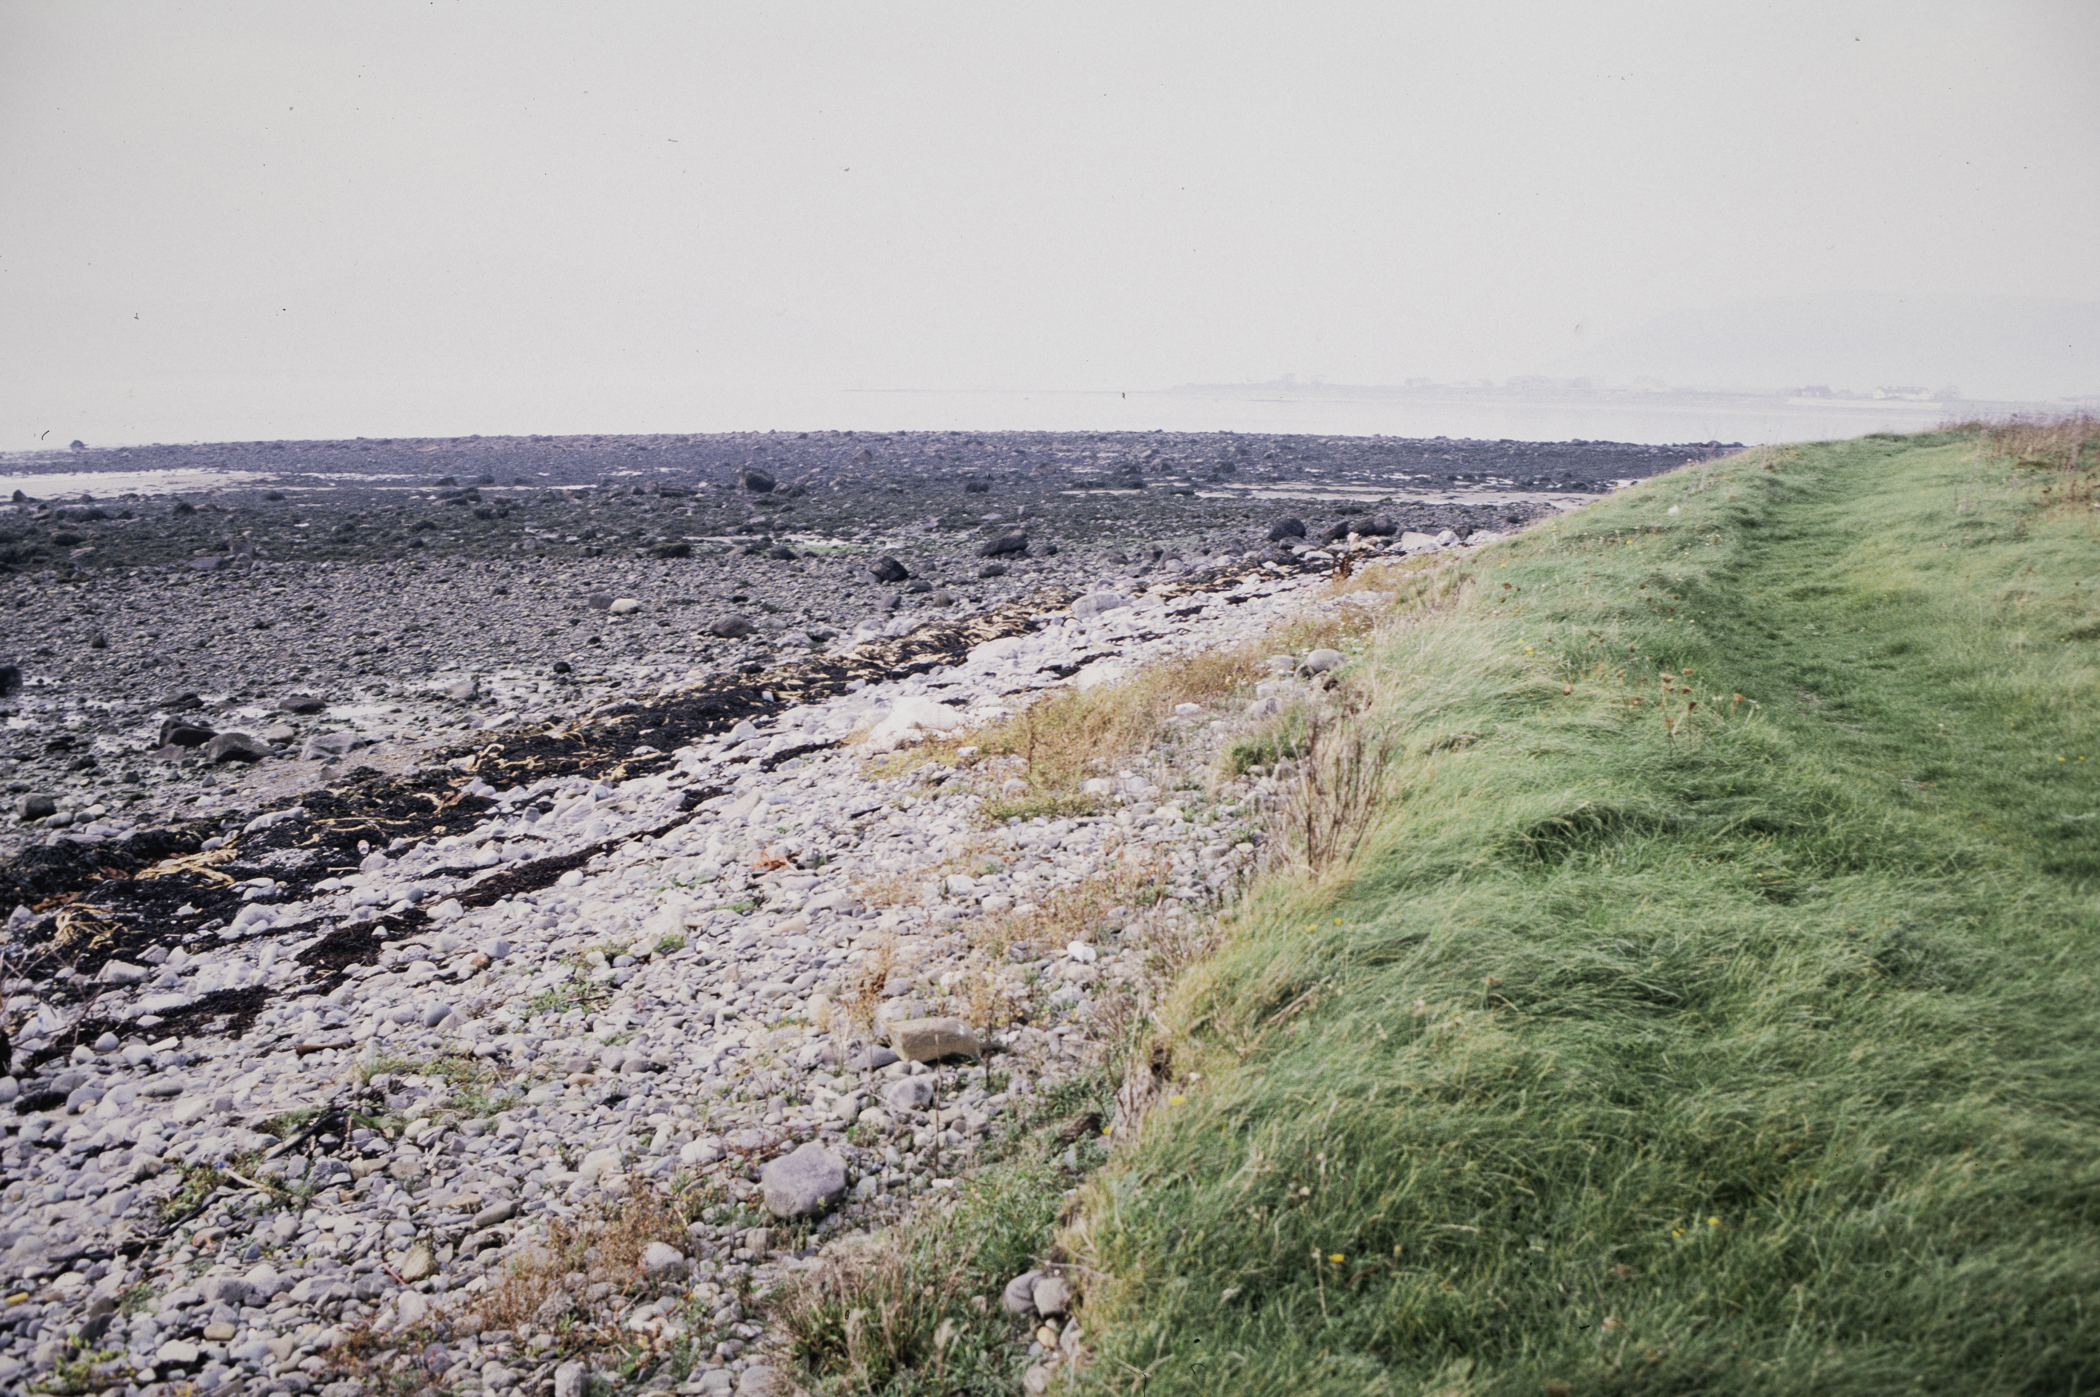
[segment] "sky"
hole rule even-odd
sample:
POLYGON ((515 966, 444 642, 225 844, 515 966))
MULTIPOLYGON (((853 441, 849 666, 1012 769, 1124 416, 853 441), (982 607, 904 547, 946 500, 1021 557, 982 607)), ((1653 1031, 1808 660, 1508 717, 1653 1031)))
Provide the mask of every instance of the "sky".
POLYGON ((1705 386, 1785 387, 1847 373, 1864 389, 1929 373, 1975 397, 2099 393, 2100 7, 2089 3, 1893 4, 793 4, 64 4, 3 0, 0 32, 0 450, 155 440, 848 427, 912 399, 990 429, 1017 391, 1105 394, 1298 377, 1367 385, 1583 373, 1705 386))

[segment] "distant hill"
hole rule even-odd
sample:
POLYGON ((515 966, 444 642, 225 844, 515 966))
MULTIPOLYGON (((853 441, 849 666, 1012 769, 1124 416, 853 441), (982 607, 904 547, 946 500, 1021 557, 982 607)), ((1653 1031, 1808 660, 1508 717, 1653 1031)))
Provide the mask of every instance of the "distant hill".
POLYGON ((2100 393, 2100 303, 2044 298, 1934 295, 1911 297, 1865 292, 1746 301, 1703 311, 1673 313, 1599 342, 1547 367, 1552 374, 1619 382, 1654 378, 1674 387, 1779 390, 1821 385, 1844 391, 1910 386, 1936 393, 1950 385, 1969 398, 2054 399, 2100 393))

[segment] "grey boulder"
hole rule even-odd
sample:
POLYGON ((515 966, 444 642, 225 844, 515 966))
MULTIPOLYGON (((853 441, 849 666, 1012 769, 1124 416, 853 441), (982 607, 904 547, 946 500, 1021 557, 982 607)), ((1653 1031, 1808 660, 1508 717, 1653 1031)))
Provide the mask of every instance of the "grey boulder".
POLYGON ((891 556, 884 555, 871 567, 870 572, 876 582, 887 584, 903 582, 910 579, 911 574, 900 561, 891 556))
POLYGON ((1002 1306, 1008 1313, 1016 1315, 1029 1315, 1034 1313, 1033 1291, 1044 1275, 1040 1270, 1029 1270, 1007 1282, 1002 1294, 1002 1306))
POLYGON ((893 1047, 900 1056, 910 1061, 929 1062, 952 1056, 976 1057, 981 1055, 980 1044, 971 1030, 962 1020, 951 1017, 923 1017, 893 1022, 890 1027, 893 1047))
POLYGON ((272 755, 268 744, 251 735, 237 732, 228 732, 212 737, 206 747, 206 757, 213 762, 237 761, 251 763, 272 755))
POLYGON ((310 736, 302 746, 299 754, 302 759, 327 759, 347 754, 356 744, 356 735, 349 733, 330 733, 310 736))
POLYGON ((733 639, 746 637, 754 633, 756 628, 749 618, 738 614, 733 614, 716 619, 707 628, 708 633, 720 638, 733 639))
POLYGON ((1026 556, 1030 539, 1026 532, 1015 531, 999 535, 980 546, 976 553, 981 557, 993 558, 1011 555, 1016 556, 1026 556))
POLYGON ((848 1187, 846 1162, 813 1140, 765 1166, 760 1179, 767 1210, 777 1217, 790 1218, 819 1214, 843 1197, 848 1187))
POLYGON ((1130 606, 1127 598, 1112 592, 1098 592, 1081 597, 1072 603, 1071 610, 1075 617, 1088 618, 1110 610, 1130 606))
POLYGON ((934 1085, 930 1076, 903 1077, 882 1089, 881 1097, 885 1106, 894 1111, 923 1110, 934 1098, 934 1085))

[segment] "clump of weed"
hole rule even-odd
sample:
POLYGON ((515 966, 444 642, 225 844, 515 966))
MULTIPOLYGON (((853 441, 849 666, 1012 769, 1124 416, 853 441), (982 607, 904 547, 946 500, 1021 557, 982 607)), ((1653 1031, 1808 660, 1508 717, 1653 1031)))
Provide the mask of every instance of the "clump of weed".
POLYGON ((922 1394, 1004 1394, 1016 1391, 1027 1357, 1022 1329, 1001 1310, 998 1297, 1004 1281, 1044 1260, 1060 1201, 1061 1177, 1039 1158, 987 1170, 954 1205, 921 1207, 911 1224, 838 1246, 815 1268, 787 1282, 770 1306, 797 1376, 816 1397, 922 1394))
POLYGON ((688 1221, 708 1199, 698 1193, 674 1197, 637 1180, 624 1196, 604 1202, 597 1210, 572 1219, 550 1218, 545 1236, 524 1250, 477 1304, 484 1327, 514 1330, 533 1320, 556 1292, 560 1290, 585 1318, 610 1318, 647 1284, 641 1261, 650 1243, 663 1242, 686 1249, 688 1221), (603 1283, 611 1288, 597 1301, 590 1300, 591 1288, 603 1283), (593 1317, 586 1308, 596 1304, 605 1312, 593 1317))

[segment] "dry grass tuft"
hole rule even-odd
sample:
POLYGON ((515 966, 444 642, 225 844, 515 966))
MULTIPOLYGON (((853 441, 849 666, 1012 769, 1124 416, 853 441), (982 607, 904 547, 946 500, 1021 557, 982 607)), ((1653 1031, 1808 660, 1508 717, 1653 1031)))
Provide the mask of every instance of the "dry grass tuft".
POLYGON ((853 891, 862 902, 871 907, 896 907, 922 905, 925 894, 924 878, 911 871, 891 871, 865 881, 853 884, 853 891))
POLYGON ((485 1327, 515 1330, 530 1323, 543 1329, 550 1326, 535 1318, 558 1291, 573 1301, 572 1319, 579 1324, 609 1324, 643 1285, 642 1257, 650 1243, 660 1241, 686 1249, 687 1198, 669 1196, 640 1183, 596 1218, 554 1219, 544 1240, 522 1254, 476 1308, 485 1327), (587 1290, 600 1283, 610 1284, 612 1291, 596 1302, 587 1301, 587 1290))
POLYGON ((863 957, 848 989, 837 1002, 836 1009, 868 1041, 873 1041, 875 1017, 882 1000, 884 988, 897 965, 895 936, 887 932, 877 932, 869 937, 863 947, 863 957))
POLYGON ((1108 774, 1127 753, 1148 749, 1166 727, 1178 703, 1215 704, 1252 685, 1262 674, 1266 648, 1250 645, 1228 650, 1195 653, 1152 666, 1126 679, 1087 690, 1059 690, 1040 699, 1012 718, 975 734, 970 740, 988 755, 1017 755, 1024 764, 1019 774, 1030 786, 1026 796, 998 804, 993 816, 1080 813, 1093 805, 1078 789, 1084 780, 1108 774))

